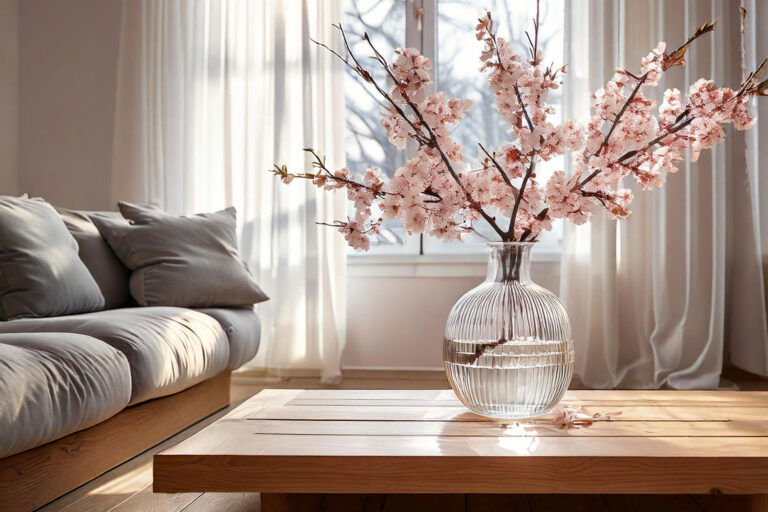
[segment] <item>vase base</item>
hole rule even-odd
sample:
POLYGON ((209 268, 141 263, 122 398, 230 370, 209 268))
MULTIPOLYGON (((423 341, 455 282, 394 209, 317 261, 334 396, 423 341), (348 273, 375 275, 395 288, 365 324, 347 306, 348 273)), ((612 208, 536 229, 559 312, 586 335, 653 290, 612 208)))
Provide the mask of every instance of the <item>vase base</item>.
POLYGON ((496 404, 485 406, 479 406, 476 404, 472 407, 466 406, 473 413, 489 418, 501 420, 521 420, 533 418, 549 413, 554 409, 554 406, 525 406, 503 405, 496 404))

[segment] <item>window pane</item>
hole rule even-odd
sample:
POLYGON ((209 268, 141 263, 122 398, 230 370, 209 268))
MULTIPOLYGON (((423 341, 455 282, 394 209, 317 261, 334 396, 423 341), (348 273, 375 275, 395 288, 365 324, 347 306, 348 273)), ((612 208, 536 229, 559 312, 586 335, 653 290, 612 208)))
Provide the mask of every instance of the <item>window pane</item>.
MULTIPOLYGON (((360 77, 351 69, 346 68, 345 86, 346 104, 346 155, 348 168, 356 173, 362 173, 369 167, 378 167, 391 178, 396 170, 405 163, 405 151, 395 148, 387 139, 386 132, 380 122, 383 106, 375 90, 361 83, 360 77)), ((382 86, 389 87, 385 71, 368 57, 373 53, 361 36, 367 32, 375 46, 386 56, 392 55, 395 48, 405 46, 406 25, 404 0, 347 0, 345 4, 344 25, 349 37, 352 50, 382 86)), ((385 221, 378 237, 372 236, 372 253, 389 253, 418 252, 418 238, 407 236, 397 220, 385 221)))
MULTIPOLYGON (((448 96, 469 99, 475 103, 452 134, 462 144, 466 162, 473 166, 480 166, 478 141, 490 150, 511 139, 508 133, 509 127, 494 108, 494 98, 484 75, 479 71, 480 63, 479 58, 484 43, 475 39, 475 24, 484 11, 478 3, 457 0, 438 0, 436 86, 448 96)), ((532 30, 532 20, 535 16, 536 3, 517 0, 490 0, 485 3, 493 15, 498 35, 516 44, 518 53, 527 56, 527 40, 524 32, 532 30)), ((563 46, 564 0, 541 0, 539 43, 545 65, 553 62, 557 68, 563 64, 563 46)), ((484 251, 482 244, 486 238, 497 240, 495 233, 481 220, 475 223, 478 232, 467 236, 464 243, 447 243, 425 238, 425 253, 484 251)), ((541 235, 539 249, 559 250, 562 228, 559 220, 551 231, 541 235)), ((540 183, 555 170, 563 168, 563 158, 559 157, 539 166, 536 173, 540 183)), ((550 91, 549 102, 557 108, 556 121, 561 117, 561 90, 550 91)), ((506 227, 507 221, 503 220, 501 224, 506 227)))

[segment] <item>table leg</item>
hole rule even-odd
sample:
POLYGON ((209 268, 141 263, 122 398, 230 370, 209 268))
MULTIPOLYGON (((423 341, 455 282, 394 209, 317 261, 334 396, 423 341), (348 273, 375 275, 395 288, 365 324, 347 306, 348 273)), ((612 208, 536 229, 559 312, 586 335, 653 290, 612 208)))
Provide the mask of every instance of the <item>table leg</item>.
POLYGON ((302 494, 280 493, 261 493, 261 512, 313 512, 319 509, 322 504, 323 498, 323 494, 302 494))

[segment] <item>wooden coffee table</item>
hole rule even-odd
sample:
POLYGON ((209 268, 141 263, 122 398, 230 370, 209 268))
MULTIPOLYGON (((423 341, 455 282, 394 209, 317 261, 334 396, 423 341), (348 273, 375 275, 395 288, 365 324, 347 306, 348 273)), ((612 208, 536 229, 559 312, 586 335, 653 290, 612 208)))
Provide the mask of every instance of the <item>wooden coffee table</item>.
POLYGON ((562 493, 569 494, 701 494, 716 493, 750 495, 748 509, 768 512, 768 392, 696 391, 568 391, 563 404, 583 406, 586 413, 622 413, 610 421, 599 421, 583 429, 558 429, 548 417, 521 422, 489 420, 466 411, 450 390, 265 390, 195 435, 154 458, 154 492, 262 492, 262 510, 312 510, 306 506, 307 493, 459 493, 516 494, 562 493))

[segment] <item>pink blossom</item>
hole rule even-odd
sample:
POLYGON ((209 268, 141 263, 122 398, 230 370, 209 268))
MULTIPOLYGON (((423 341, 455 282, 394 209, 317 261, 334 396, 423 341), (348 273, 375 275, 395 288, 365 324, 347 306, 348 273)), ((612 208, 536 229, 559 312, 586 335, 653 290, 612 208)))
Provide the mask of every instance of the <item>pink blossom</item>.
MULTIPOLYGON (((451 135, 473 103, 438 92, 427 96, 432 63, 413 48, 398 49, 389 69, 392 84, 376 83, 376 90, 384 96, 386 108, 381 121, 390 142, 400 149, 413 140, 416 153, 388 179, 377 167, 358 175, 345 168, 330 173, 318 156, 314 171, 291 175, 283 165, 271 171, 287 183, 297 178, 311 179, 316 186, 329 190, 344 189, 354 209, 350 219, 333 223, 356 250, 367 250, 383 219, 399 219, 407 233, 425 233, 443 240, 461 240, 480 221, 492 223, 496 232, 505 232, 513 209, 517 212, 512 229, 513 239, 535 240, 559 218, 581 225, 603 208, 610 219, 627 218, 634 197, 626 182, 634 178, 638 189, 648 190, 661 187, 690 150, 692 160, 724 139, 726 124, 743 131, 756 122, 749 110, 750 98, 761 93, 756 80, 744 82, 737 90, 716 86, 712 80, 699 79, 687 90, 687 97, 675 88, 665 91, 659 107, 647 90, 657 86, 664 71, 671 66, 684 64, 684 55, 678 51, 665 56, 666 44, 661 41, 640 63, 640 74, 620 70, 592 95, 591 117, 584 127, 569 119, 558 122, 548 96, 560 86, 559 72, 544 66, 539 58, 517 55, 514 45, 493 33, 493 22, 488 14, 476 26, 477 39, 483 43, 480 61, 499 115, 509 123, 510 139, 488 150, 492 158, 480 154, 481 168, 471 168, 464 160, 466 149, 451 135), (545 182, 541 177, 541 163, 570 152, 573 164, 571 176, 557 170, 545 182)), ((556 418, 556 423, 569 424, 579 419, 578 411, 563 411, 556 418)), ((366 81, 374 79, 359 69, 366 81)))
POLYGON ((566 177, 563 171, 556 171, 549 180, 546 187, 546 200, 549 206, 549 215, 553 218, 566 218, 570 221, 576 224, 582 224, 590 219, 592 215, 592 200, 584 196, 578 191, 578 187, 581 176, 576 174, 569 178, 566 177))
POLYGON ((647 74, 646 84, 651 85, 656 85, 660 79, 663 69, 664 54, 666 47, 666 43, 662 41, 658 43, 657 47, 653 50, 645 57, 641 60, 641 69, 644 74, 647 74))
POLYGON ((398 56, 391 65, 392 71, 396 78, 400 80, 407 93, 411 93, 420 90, 431 82, 430 72, 431 66, 430 60, 420 54, 419 50, 412 48, 396 49, 398 56))

